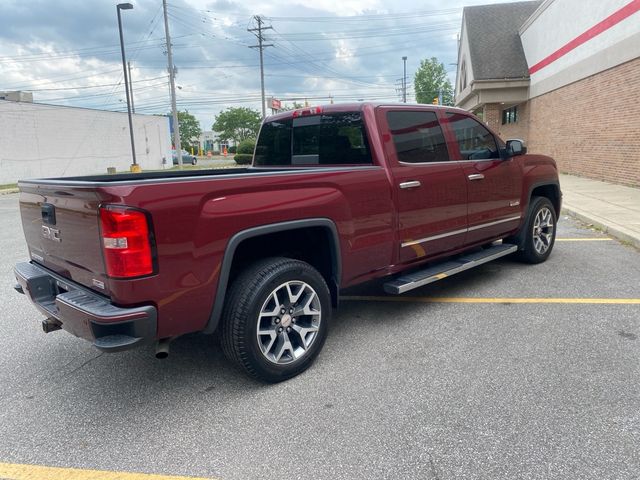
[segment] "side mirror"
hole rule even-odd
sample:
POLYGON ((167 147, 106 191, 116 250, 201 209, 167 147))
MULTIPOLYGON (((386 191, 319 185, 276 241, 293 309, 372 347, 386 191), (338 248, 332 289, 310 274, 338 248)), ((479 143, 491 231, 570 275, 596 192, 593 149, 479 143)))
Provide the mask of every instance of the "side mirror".
POLYGON ((506 149, 508 156, 512 156, 523 155, 527 153, 527 149, 523 140, 517 139, 511 139, 506 141, 506 149))

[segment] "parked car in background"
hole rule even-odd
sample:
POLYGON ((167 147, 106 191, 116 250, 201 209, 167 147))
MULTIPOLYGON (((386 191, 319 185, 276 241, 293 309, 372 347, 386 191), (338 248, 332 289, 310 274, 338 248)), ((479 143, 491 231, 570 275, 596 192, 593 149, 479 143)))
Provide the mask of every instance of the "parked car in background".
MULTIPOLYGON (((188 164, 195 165, 197 164, 197 160, 196 156, 189 154, 186 150, 182 150, 182 160, 183 164, 188 164)), ((176 150, 172 148, 172 154, 173 164, 176 165, 178 164, 178 160, 176 150)))

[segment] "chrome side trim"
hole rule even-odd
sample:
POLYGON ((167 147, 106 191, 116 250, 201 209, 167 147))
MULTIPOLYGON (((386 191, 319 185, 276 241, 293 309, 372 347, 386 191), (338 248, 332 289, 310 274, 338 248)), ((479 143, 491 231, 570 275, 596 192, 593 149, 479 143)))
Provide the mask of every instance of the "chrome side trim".
POLYGON ((473 227, 457 230, 433 236, 401 243, 402 248, 427 242, 444 238, 451 236, 460 234, 496 225, 502 223, 504 223, 521 219, 520 215, 511 217, 488 223, 474 226, 473 227))
POLYGON ((422 239, 401 243, 401 247, 405 247, 415 245, 422 243, 439 239, 459 234, 466 233, 468 229, 464 228, 466 229, 462 229, 441 234, 429 237, 426 237, 422 239))
POLYGON ((504 223, 521 219, 521 215, 517 215, 519 216, 515 216, 503 219, 488 223, 474 226, 467 229, 469 230, 466 231, 472 231, 504 223))

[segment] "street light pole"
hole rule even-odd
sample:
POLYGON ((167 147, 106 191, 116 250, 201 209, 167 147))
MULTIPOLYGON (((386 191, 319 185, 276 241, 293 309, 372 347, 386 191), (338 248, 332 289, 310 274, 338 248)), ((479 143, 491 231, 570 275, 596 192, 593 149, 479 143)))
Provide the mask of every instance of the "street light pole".
POLYGON ((131 172, 139 172, 141 168, 137 165, 136 158, 134 136, 132 121, 131 102, 127 66, 125 54, 121 14, 121 10, 128 10, 133 9, 133 5, 129 3, 116 4, 118 23, 121 51, 126 95, 128 115, 128 119, 130 134, 131 147, 133 164, 131 166, 131 172))
POLYGON ((128 71, 128 75, 129 83, 130 89, 129 87, 130 92, 131 102, 132 113, 135 114, 135 105, 133 93, 133 88, 132 83, 133 83, 131 71, 131 63, 127 61, 128 71))
POLYGON ((403 62, 403 103, 407 103, 407 85, 406 70, 406 66, 407 56, 403 56, 402 58, 403 62))

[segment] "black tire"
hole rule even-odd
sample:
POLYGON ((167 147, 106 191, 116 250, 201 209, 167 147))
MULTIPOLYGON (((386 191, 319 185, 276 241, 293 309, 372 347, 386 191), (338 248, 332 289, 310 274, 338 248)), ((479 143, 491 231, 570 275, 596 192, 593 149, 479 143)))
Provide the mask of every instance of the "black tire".
MULTIPOLYGON (((271 383, 283 381, 302 373, 310 366, 321 350, 327 335, 332 312, 329 289, 322 275, 307 263, 293 259, 277 257, 259 261, 248 267, 236 278, 228 292, 225 302, 220 334, 223 351, 227 358, 238 365, 249 375, 259 380, 271 383), (291 298, 290 293, 287 298, 278 289, 290 284, 294 289, 300 283, 310 288, 300 286, 299 294, 303 304, 310 297, 320 313, 311 316, 303 314, 299 303, 287 303, 291 298), (273 317, 265 309, 278 309, 275 298, 281 306, 285 306, 287 313, 273 317), (299 351, 304 351, 295 359, 294 348, 290 348, 286 357, 278 347, 286 344, 285 340, 299 351), (266 338, 258 334, 259 322, 261 331, 273 329, 272 334, 277 336, 266 338), (317 325, 305 324, 311 321, 317 321, 317 325), (309 339, 308 346, 303 345, 309 339), (278 352, 281 356, 275 359, 278 352), (299 312, 290 314, 295 310, 299 312)), ((311 308, 308 303, 304 308, 311 308)))
POLYGON ((192 164, 194 167, 197 163, 197 161, 195 157, 193 157, 192 160, 192 164))
POLYGON ((529 208, 529 213, 521 235, 522 248, 518 253, 518 257, 522 262, 533 264, 541 263, 547 260, 554 246, 557 228, 557 214, 551 201, 545 197, 532 197, 529 208), (551 225, 540 229, 536 222, 539 217, 547 214, 551 221, 551 225))

